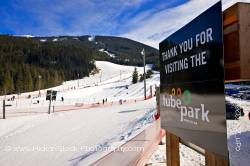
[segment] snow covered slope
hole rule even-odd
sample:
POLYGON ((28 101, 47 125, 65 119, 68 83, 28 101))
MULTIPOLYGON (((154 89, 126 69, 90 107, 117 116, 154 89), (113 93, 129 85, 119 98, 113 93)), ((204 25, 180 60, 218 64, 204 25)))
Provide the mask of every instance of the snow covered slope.
POLYGON ((12 118, 5 120, 0 120, 0 166, 21 165, 25 166, 30 165, 89 165, 112 150, 126 142, 144 129, 153 122, 155 110, 155 99, 150 100, 134 103, 134 104, 101 108, 95 108, 91 109, 60 113, 56 113, 49 115, 42 115, 12 118))
MULTIPOLYGON (((19 95, 15 95, 15 101, 7 101, 6 114, 7 119, 0 119, 0 165, 5 166, 14 165, 18 166, 37 165, 88 165, 94 162, 103 156, 126 142, 141 132, 154 121, 154 116, 156 112, 156 105, 155 98, 144 101, 137 100, 143 97, 143 83, 131 84, 131 78, 134 66, 122 66, 107 62, 96 62, 97 67, 100 69, 99 73, 92 75, 89 77, 66 82, 62 85, 57 87, 51 88, 58 91, 57 100, 51 104, 56 107, 63 107, 67 108, 79 104, 101 103, 98 108, 80 109, 76 111, 56 112, 49 115, 47 114, 48 108, 48 101, 45 100, 45 94, 46 90, 41 90, 41 97, 38 97, 39 91, 26 93, 19 95), (109 103, 120 100, 129 100, 134 101, 129 104, 106 106, 109 103), (107 98, 108 103, 102 104, 102 100, 107 98), (63 96, 64 101, 60 100, 63 96), (30 94, 31 98, 27 98, 30 94)), ((155 73, 151 78, 147 80, 147 91, 149 95, 149 85, 159 84, 159 73, 155 73)), ((10 99, 12 95, 8 96, 0 96, 1 99, 10 99)), ((137 68, 139 73, 142 73, 143 68, 137 68)))
MULTIPOLYGON (((107 99, 108 102, 113 102, 121 100, 129 100, 143 98, 144 94, 143 86, 143 82, 135 84, 131 84, 132 78, 132 74, 134 70, 135 66, 127 66, 119 65, 108 62, 101 61, 97 61, 96 64, 99 69, 99 73, 78 80, 74 80, 65 82, 61 85, 50 89, 58 91, 57 97, 56 101, 52 103, 56 108, 62 106, 74 105, 79 104, 83 104, 102 103, 103 99, 107 99), (61 100, 63 97, 64 101, 61 100)), ((31 114, 45 113, 48 111, 48 107, 49 103, 45 99, 45 95, 47 90, 41 90, 42 95, 38 98, 39 91, 34 92, 24 93, 20 95, 15 95, 16 100, 12 101, 6 101, 6 103, 11 106, 6 107, 6 111, 7 117, 11 117, 15 116, 31 114), (31 98, 27 98, 30 94, 31 98)), ((151 79, 147 79, 147 94, 149 95, 150 91, 150 87, 152 84, 154 90, 154 85, 159 85, 159 73, 155 72, 151 79)), ((6 100, 11 98, 13 95, 7 96, 0 96, 1 101, 5 98, 6 100)), ((143 73, 143 67, 137 67, 138 73, 141 74, 143 73)), ((1 107, 3 105, 0 103, 1 107)))
POLYGON ((98 51, 103 52, 105 53, 112 58, 115 58, 115 54, 113 54, 104 49, 101 49, 98 51))

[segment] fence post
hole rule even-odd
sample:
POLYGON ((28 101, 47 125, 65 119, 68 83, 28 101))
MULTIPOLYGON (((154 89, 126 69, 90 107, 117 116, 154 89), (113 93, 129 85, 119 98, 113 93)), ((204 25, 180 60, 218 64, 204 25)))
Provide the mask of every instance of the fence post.
POLYGON ((166 146, 167 153, 166 151, 167 155, 167 165, 170 166, 180 166, 180 162, 179 147, 179 142, 180 138, 173 134, 167 131, 166 132, 166 144, 167 148, 166 146))
POLYGON ((225 159, 217 155, 206 150, 205 153, 205 165, 208 166, 229 166, 229 164, 228 160, 225 159))
POLYGON ((152 85, 150 85, 150 98, 154 97, 153 96, 153 92, 152 85))
POLYGON ((5 112, 5 100, 3 100, 3 119, 6 119, 5 112))

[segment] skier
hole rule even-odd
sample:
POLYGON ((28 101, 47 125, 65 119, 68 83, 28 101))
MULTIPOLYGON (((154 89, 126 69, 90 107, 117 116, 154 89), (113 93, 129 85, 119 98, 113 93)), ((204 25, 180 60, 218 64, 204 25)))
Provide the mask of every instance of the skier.
POLYGON ((248 115, 249 121, 250 119, 250 113, 249 111, 248 115))
POLYGON ((103 106, 105 101, 103 98, 103 106))
POLYGON ((63 102, 64 101, 64 97, 61 97, 61 101, 63 102))

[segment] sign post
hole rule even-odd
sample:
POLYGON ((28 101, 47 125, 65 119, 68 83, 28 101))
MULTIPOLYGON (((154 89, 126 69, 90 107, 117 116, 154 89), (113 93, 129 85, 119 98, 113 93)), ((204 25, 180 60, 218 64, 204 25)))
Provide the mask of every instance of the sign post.
POLYGON ((167 153, 166 151, 167 155, 167 165, 170 166, 180 166, 180 162, 179 147, 179 137, 178 137, 175 135, 171 133, 166 131, 166 144, 167 148, 166 146, 167 153))
POLYGON ((143 61, 144 69, 143 67, 144 74, 143 72, 144 84, 144 100, 148 99, 147 98, 146 93, 146 72, 145 65, 146 67, 146 63, 145 60, 146 62, 145 58, 146 59, 145 55, 146 56, 144 47, 142 51, 141 50, 141 54, 143 57, 143 61))
POLYGON ((205 154, 205 162, 206 166, 229 166, 229 164, 228 160, 226 160, 218 156, 213 153, 206 151, 205 154))
POLYGON ((50 114, 51 104, 52 97, 52 93, 50 93, 49 105, 48 114, 50 114))
POLYGON ((5 112, 5 100, 3 100, 3 119, 6 119, 5 112))
POLYGON ((224 90, 224 75, 223 52, 223 39, 222 16, 222 6, 220 1, 179 30, 160 43, 160 93, 160 98, 161 124, 164 129, 177 137, 173 140, 170 136, 170 142, 174 140, 176 141, 178 137, 184 140, 194 144, 227 160, 228 158, 226 127, 226 114, 224 90))
MULTIPOLYGON (((49 100, 49 104, 48 113, 49 115, 51 111, 50 112, 51 106, 51 101, 54 100, 55 102, 56 98, 57 92, 58 91, 48 90, 47 89, 46 100, 49 100)), ((54 105, 53 107, 53 113, 54 111, 54 105)))

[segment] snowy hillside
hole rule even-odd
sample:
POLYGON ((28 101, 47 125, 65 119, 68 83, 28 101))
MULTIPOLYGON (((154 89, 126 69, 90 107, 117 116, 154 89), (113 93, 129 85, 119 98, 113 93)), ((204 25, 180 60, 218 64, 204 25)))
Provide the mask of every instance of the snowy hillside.
MULTIPOLYGON (((108 103, 115 102, 122 100, 131 100, 142 99, 144 95, 143 86, 142 82, 135 84, 131 84, 132 78, 132 73, 134 70, 134 66, 125 66, 114 64, 109 62, 97 61, 96 64, 99 69, 99 73, 78 80, 68 81, 63 83, 63 85, 52 88, 49 88, 58 91, 56 101, 51 104, 57 109, 67 106, 83 105, 97 103, 102 103, 102 99, 107 99, 108 103)), ((39 98, 39 91, 34 92, 24 93, 20 95, 15 95, 16 100, 12 101, 6 101, 6 104, 11 106, 6 108, 7 115, 9 117, 22 115, 29 114, 46 113, 48 109, 49 102, 45 100, 45 95, 47 90, 41 90, 41 95, 39 98), (29 94, 32 97, 28 98, 29 94)), ((150 87, 152 84, 153 94, 155 85, 159 85, 159 73, 155 72, 156 74, 152 75, 153 78, 147 79, 147 94, 150 95, 150 87)), ((6 100, 10 99, 13 95, 7 96, 0 96, 1 101, 5 98, 6 100)), ((143 73, 143 67, 137 67, 138 73, 141 74, 143 73)))
POLYGON ((109 57, 114 58, 115 58, 115 54, 113 54, 104 49, 101 49, 98 51, 106 53, 109 57))
MULTIPOLYGON (((0 96, 1 100, 6 99, 6 115, 7 119, 0 119, 0 166, 18 165, 22 166, 31 165, 89 165, 116 148, 120 146, 141 132, 154 121, 154 116, 156 112, 156 105, 155 98, 143 101, 143 83, 131 84, 131 77, 134 67, 117 65, 107 62, 96 62, 97 67, 100 69, 98 73, 89 77, 77 80, 65 82, 62 86, 51 88, 58 91, 57 100, 51 104, 55 106, 55 113, 47 114, 48 110, 48 101, 45 100, 45 94, 46 90, 41 90, 41 97, 38 97, 40 91, 26 93, 19 95, 15 95, 15 101, 7 101, 14 95, 6 96, 0 96), (90 105, 97 102, 96 107, 86 109, 78 105, 90 105), (120 100, 124 101, 121 106, 116 102, 120 100), (107 102, 103 105, 102 101, 107 98, 107 102), (72 108, 78 108, 77 111, 71 111, 72 108), (60 112, 60 108, 64 108, 64 112, 60 112), (62 102, 61 97, 65 98, 62 102), (29 94, 32 97, 28 98, 29 94)), ((147 91, 149 96, 149 86, 159 84, 159 74, 155 73, 151 78, 147 80, 147 91)), ((137 68, 139 73, 142 73, 143 68, 137 68)), ((0 117, 3 116, 1 111, 0 117)))
MULTIPOLYGON (((6 99, 6 120, 0 119, 0 162, 0 166, 18 165, 22 166, 31 165, 88 165, 96 161, 111 151, 128 141, 141 132, 153 122, 156 111, 156 102, 154 98, 144 101, 143 81, 132 85, 132 73, 135 67, 118 65, 109 62, 97 61, 96 64, 98 68, 99 72, 90 76, 77 80, 68 81, 59 86, 52 88, 58 92, 56 101, 52 102, 55 112, 49 115, 47 114, 49 102, 45 100, 45 95, 47 90, 41 90, 41 96, 39 96, 39 91, 24 93, 20 95, 14 95, 16 100, 10 100, 13 95, 5 96, 0 96, 0 101, 6 99), (118 103, 122 100, 123 104, 118 103)), ((228 146, 230 153, 230 159, 233 166, 243 165, 249 163, 250 135, 250 122, 247 115, 250 111, 250 101, 246 101, 230 97, 226 97, 227 100, 238 105, 243 108, 245 115, 238 120, 227 120, 228 138, 228 146)), ((193 165, 204 165, 205 160, 204 156, 195 152, 184 145, 180 144, 180 150, 181 164, 186 166, 193 165)), ((154 93, 154 86, 159 85, 160 79, 160 74, 155 71, 151 78, 147 79, 147 95, 150 95, 150 87, 151 85, 154 93)), ((165 162, 165 148, 164 144, 153 155, 152 160, 161 161, 165 162)), ((143 71, 143 67, 136 67, 140 75, 143 71)), ((2 110, 0 116, 2 118, 2 110)))

